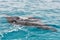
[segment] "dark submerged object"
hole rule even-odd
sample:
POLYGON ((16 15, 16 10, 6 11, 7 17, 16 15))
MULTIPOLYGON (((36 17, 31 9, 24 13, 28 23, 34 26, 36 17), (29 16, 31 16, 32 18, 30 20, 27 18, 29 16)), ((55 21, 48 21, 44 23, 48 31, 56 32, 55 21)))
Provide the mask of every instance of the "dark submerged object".
POLYGON ((18 17, 6 17, 9 23, 13 23, 18 25, 22 25, 31 26, 38 26, 38 28, 41 28, 46 30, 50 30, 56 32, 57 30, 55 28, 47 26, 47 25, 40 23, 42 22, 38 19, 33 18, 33 17, 26 19, 25 19, 18 17))

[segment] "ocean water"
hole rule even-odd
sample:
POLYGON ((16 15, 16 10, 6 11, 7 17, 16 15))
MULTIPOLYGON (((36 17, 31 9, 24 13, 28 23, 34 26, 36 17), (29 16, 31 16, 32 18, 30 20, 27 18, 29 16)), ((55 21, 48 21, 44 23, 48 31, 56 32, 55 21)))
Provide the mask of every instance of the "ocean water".
POLYGON ((0 0, 0 40, 60 40, 60 0, 0 0), (6 14, 10 16, 17 16, 28 17, 32 17, 30 16, 40 18, 42 22, 43 23, 53 27, 57 29, 57 32, 53 32, 48 30, 39 29, 35 27, 28 26, 24 26, 20 25, 22 26, 17 25, 13 25, 7 22, 7 19, 3 16, 6 14))

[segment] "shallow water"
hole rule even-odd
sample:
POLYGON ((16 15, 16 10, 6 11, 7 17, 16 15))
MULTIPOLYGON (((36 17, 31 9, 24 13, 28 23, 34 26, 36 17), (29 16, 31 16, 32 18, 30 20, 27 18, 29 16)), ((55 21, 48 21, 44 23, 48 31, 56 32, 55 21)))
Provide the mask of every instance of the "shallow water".
POLYGON ((60 5, 60 0, 0 0, 0 39, 3 40, 60 40, 60 6, 59 3, 60 5), (22 26, 9 24, 4 16, 4 14, 6 14, 10 16, 17 16, 28 17, 32 16, 35 17, 40 18, 43 23, 56 28, 57 30, 57 32, 53 32, 48 30, 39 29, 35 27, 28 26, 24 26, 20 25, 22 26))

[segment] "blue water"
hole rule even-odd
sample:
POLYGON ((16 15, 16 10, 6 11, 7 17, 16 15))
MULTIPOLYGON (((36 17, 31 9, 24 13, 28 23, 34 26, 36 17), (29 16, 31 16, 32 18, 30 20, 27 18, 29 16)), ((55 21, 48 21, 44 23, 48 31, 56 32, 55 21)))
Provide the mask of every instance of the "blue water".
POLYGON ((0 40, 60 40, 60 0, 0 0, 0 40), (17 16, 28 17, 32 16, 38 18, 40 18, 42 22, 43 23, 53 27, 57 29, 57 32, 53 32, 49 30, 37 29, 39 28, 29 26, 25 26, 13 25, 7 22, 6 18, 2 15, 5 14, 6 14, 10 16, 17 16))

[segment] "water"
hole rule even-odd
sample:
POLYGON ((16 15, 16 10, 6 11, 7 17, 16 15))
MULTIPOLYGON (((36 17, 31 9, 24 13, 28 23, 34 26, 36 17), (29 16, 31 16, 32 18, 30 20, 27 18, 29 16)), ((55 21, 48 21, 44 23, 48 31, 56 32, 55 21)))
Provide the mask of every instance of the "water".
POLYGON ((0 40, 60 40, 60 6, 59 3, 60 5, 60 0, 0 0, 0 40), (31 16, 36 17, 41 19, 41 20, 44 24, 48 24, 48 25, 56 28, 57 30, 57 32, 53 32, 48 30, 39 29, 35 27, 28 26, 24 26, 20 25, 22 26, 17 25, 13 25, 7 22, 6 18, 2 15, 4 14, 8 14, 10 16, 16 16, 29 17, 31 16))

